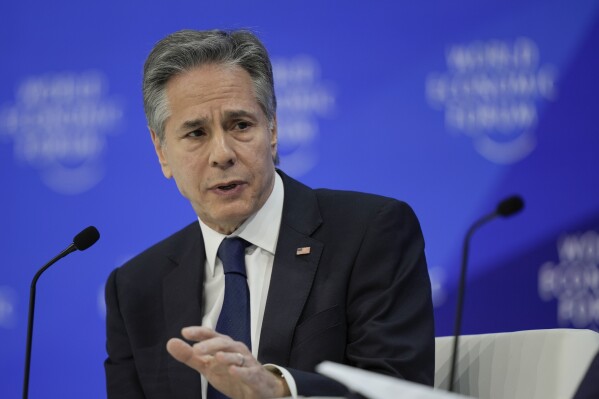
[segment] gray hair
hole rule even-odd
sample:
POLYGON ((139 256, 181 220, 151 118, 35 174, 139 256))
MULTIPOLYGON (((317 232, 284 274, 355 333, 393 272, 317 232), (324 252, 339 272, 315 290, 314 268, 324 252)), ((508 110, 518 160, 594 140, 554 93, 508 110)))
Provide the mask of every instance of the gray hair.
POLYGON ((166 86, 169 80, 174 76, 205 64, 218 63, 240 67, 247 71, 251 77, 256 98, 272 128, 276 112, 276 101, 271 63, 267 51, 262 43, 252 32, 245 30, 228 31, 216 30, 206 31, 182 30, 169 35, 157 43, 149 55, 144 65, 143 88, 144 109, 149 127, 156 133, 161 143, 164 143, 166 121, 170 115, 170 111, 166 94, 166 86))

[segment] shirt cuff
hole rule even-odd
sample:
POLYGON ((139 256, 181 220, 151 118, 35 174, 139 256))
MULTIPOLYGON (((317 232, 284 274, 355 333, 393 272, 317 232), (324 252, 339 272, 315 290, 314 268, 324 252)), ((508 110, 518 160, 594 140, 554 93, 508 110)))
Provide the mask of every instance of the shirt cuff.
POLYGON ((279 374, 283 377, 287 384, 290 392, 290 397, 294 399, 298 399, 297 387, 294 379, 291 373, 286 369, 282 367, 278 366, 274 364, 266 364, 262 366, 269 372, 274 372, 275 374, 279 374))

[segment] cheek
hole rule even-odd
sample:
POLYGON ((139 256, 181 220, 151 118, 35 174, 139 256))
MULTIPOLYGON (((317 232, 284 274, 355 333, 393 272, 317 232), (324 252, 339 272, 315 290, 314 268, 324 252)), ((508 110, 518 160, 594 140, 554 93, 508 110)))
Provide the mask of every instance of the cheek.
POLYGON ((188 158, 180 157, 171 165, 171 170, 174 178, 181 192, 184 190, 188 192, 199 186, 201 180, 202 172, 197 162, 194 162, 194 158, 188 158))

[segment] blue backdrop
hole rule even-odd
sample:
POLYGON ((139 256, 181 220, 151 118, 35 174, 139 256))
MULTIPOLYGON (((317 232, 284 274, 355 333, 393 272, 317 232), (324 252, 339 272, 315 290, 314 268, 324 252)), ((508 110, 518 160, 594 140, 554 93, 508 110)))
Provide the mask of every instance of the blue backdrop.
POLYGON ((279 106, 281 169, 311 186, 368 191, 409 201, 420 218, 427 243, 427 255, 434 288, 437 335, 451 334, 462 239, 467 226, 506 196, 518 192, 526 199, 526 210, 517 217, 485 226, 474 239, 465 312, 465 333, 477 333, 553 327, 599 328, 599 103, 596 96, 599 91, 599 0, 520 1, 322 2, 167 1, 39 2, 24 0, 0 5, 0 178, 2 183, 0 221, 0 397, 17 398, 21 390, 29 283, 36 270, 70 242, 75 233, 91 223, 101 231, 101 241, 86 252, 73 254, 42 276, 39 285, 30 397, 104 398, 104 319, 103 286, 108 273, 122 262, 193 220, 195 215, 173 184, 162 177, 145 124, 140 90, 142 64, 154 43, 169 33, 184 28, 252 28, 263 39, 272 55, 279 106))

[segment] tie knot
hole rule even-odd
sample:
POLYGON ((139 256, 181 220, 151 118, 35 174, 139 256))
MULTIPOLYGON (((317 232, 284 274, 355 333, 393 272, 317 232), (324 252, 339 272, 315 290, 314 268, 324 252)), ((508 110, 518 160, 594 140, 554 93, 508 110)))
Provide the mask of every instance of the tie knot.
POLYGON ((217 254, 223 263, 224 273, 235 273, 240 274, 246 277, 245 260, 245 248, 251 244, 240 237, 233 237, 231 238, 225 238, 221 243, 218 249, 217 254))

